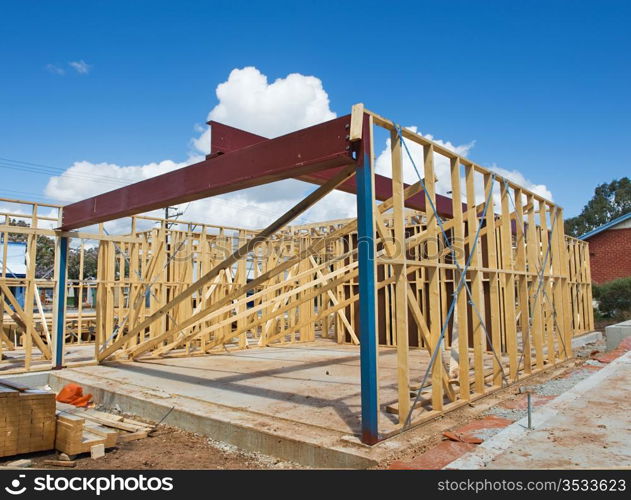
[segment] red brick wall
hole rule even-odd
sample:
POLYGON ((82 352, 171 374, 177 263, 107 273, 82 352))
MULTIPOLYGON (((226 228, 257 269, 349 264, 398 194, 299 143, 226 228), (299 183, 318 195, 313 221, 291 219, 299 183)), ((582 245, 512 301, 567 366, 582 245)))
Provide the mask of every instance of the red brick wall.
POLYGON ((593 282, 600 284, 618 278, 631 276, 631 228, 623 229, 610 229, 602 232, 588 239, 590 256, 591 274, 593 282))

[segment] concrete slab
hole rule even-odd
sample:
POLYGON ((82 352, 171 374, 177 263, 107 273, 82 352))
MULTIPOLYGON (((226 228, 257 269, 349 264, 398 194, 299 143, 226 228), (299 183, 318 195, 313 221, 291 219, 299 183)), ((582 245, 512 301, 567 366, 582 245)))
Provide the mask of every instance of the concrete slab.
POLYGON ((48 384, 49 379, 50 371, 43 371, 39 372, 35 372, 13 375, 5 375, 1 377, 8 380, 15 379, 20 383, 28 387, 33 388, 42 387, 48 384))
POLYGON ((478 446, 475 450, 448 464, 445 468, 454 469, 469 469, 492 468, 501 469, 596 468, 614 468, 631 467, 631 435, 629 421, 631 406, 628 389, 631 378, 631 352, 627 352, 582 381, 550 403, 533 413, 533 430, 527 430, 527 419, 523 418, 478 446))
MULTIPOLYGON (((413 441, 416 430, 387 440, 372 447, 364 446, 357 437, 360 432, 360 372, 358 347, 323 340, 315 343, 277 347, 256 348, 200 357, 179 357, 71 368, 49 373, 49 385, 57 391, 69 381, 82 385, 85 392, 93 393, 96 403, 159 421, 166 416, 165 423, 187 430, 200 433, 251 451, 257 451, 310 466, 359 468, 372 466, 413 441)), ((385 412, 385 406, 396 400, 396 349, 382 348, 379 355, 379 386, 382 409, 380 413, 380 430, 385 433, 397 429, 396 416, 385 412)), ((421 376, 428 359, 427 353, 417 350, 410 353, 410 364, 421 376)))
MULTIPOLYGON (((139 387, 146 395, 167 400, 176 395, 255 413, 304 423, 345 433, 360 434, 360 363, 358 347, 321 341, 315 344, 257 348, 210 356, 181 358, 165 358, 67 369, 57 375, 66 378, 80 375, 95 376, 123 390, 127 387, 139 387)), ((396 401, 396 350, 382 348, 379 361, 380 399, 383 404, 396 401)), ((380 417, 380 429, 385 433, 396 429, 395 417, 382 410, 380 417)), ((410 365, 421 368, 425 362, 426 354, 418 351, 411 352, 410 365)))
MULTIPOLYGON (((69 364, 78 363, 83 364, 87 364, 94 361, 94 344, 85 343, 81 344, 66 345, 64 352, 64 363, 69 364)), ((25 359, 25 351, 22 347, 14 350, 4 350, 2 354, 2 363, 0 363, 0 377, 6 376, 6 372, 17 372, 24 369, 25 359)), ((51 361, 41 357, 38 350, 34 348, 34 355, 31 361, 31 370, 40 370, 45 371, 51 367, 51 361)))
POLYGON ((631 337, 631 320, 609 326, 605 328, 605 336, 607 349, 608 351, 616 349, 622 341, 626 338, 631 337))
POLYGON ((582 347, 589 344, 595 343, 599 341, 603 338, 602 332, 598 331, 594 331, 572 338, 572 348, 575 349, 582 347))

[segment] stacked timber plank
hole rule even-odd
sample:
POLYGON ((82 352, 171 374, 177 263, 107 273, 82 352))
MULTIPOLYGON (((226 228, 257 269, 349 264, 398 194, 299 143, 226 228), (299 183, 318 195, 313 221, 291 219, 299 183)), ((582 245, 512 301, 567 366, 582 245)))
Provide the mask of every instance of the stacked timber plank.
POLYGON ((19 417, 18 391, 13 390, 6 387, 0 386, 0 456, 9 456, 17 454, 17 432, 19 417))
POLYGON ((55 443, 55 447, 58 451, 63 452, 69 455, 75 455, 90 452, 92 447, 103 444, 105 448, 109 448, 113 447, 117 444, 118 432, 99 425, 87 424, 83 418, 70 414, 60 413, 57 417, 57 433, 55 443))
POLYGON ((25 453, 50 450, 54 448, 56 420, 55 413, 56 409, 55 394, 47 391, 32 390, 5 380, 0 380, 0 456, 8 456, 25 453))
POLYGON ((56 407, 55 394, 47 391, 28 390, 19 393, 18 399, 19 403, 18 442, 17 454, 39 451, 50 450, 54 448, 56 420, 55 415, 56 407))
POLYGON ((59 451, 71 455, 75 455, 91 452, 93 447, 101 445, 106 449, 116 446, 117 443, 147 437, 153 426, 123 417, 92 409, 77 408, 57 402, 58 407, 57 416, 57 433, 54 447, 59 451))
POLYGON ((94 447, 102 445, 104 449, 114 447, 118 443, 147 437, 154 426, 128 418, 92 409, 79 408, 56 401, 54 392, 34 390, 16 383, 11 380, 0 379, 0 457, 56 449, 69 455, 75 455, 91 452, 94 447))

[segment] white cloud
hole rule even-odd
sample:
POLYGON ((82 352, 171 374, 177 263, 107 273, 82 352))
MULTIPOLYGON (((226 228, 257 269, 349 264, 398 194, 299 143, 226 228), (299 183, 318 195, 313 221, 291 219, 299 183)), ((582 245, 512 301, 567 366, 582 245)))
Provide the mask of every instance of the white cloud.
MULTIPOLYGON (((9 219, 24 222, 29 225, 33 222, 30 216, 32 212, 28 206, 20 203, 3 202, 0 206, 0 213, 6 214, 10 214, 9 219)), ((56 208, 50 208, 46 209, 41 207, 38 213, 38 217, 44 217, 52 219, 58 219, 59 214, 56 208)), ((45 229, 54 229, 58 224, 51 220, 40 220, 38 222, 38 227, 45 229)))
POLYGON ((77 73, 82 74, 88 74, 90 71, 92 66, 87 64, 85 61, 81 60, 77 61, 72 61, 67 64, 74 69, 77 73))
MULTIPOLYGON (((424 178, 423 146, 409 140, 405 140, 406 149, 402 147, 403 175, 404 182, 411 184, 419 181, 419 175, 424 178), (417 173, 414 167, 419 171, 417 173)), ((445 195, 451 190, 450 163, 447 157, 435 153, 434 158, 434 170, 437 181, 436 186, 437 193, 445 195)), ((391 141, 388 137, 385 147, 377 157, 375 168, 376 172, 390 178, 392 174, 391 155, 391 141)), ((462 156, 466 157, 475 144, 474 141, 461 145, 454 145, 453 143, 434 138, 431 134, 421 134, 426 138, 462 156)), ((406 128, 419 134, 417 126, 411 126, 406 128)))
MULTIPOLYGON (((316 77, 293 73, 284 78, 279 78, 270 84, 266 76, 253 66, 232 70, 227 81, 218 85, 216 95, 219 102, 209 113, 207 119, 216 121, 270 138, 276 137, 290 132, 332 119, 338 115, 329 109, 329 99, 320 80, 316 77)), ((208 128, 203 128, 199 137, 193 140, 193 146, 201 153, 208 154, 210 149, 210 134, 208 128)))
POLYGON ((66 203, 76 201, 83 198, 88 197, 168 172, 186 166, 186 162, 178 163, 168 160, 140 166, 120 166, 109 163, 93 163, 86 161, 76 162, 59 176, 51 177, 45 189, 45 194, 54 199, 66 203))
MULTIPOLYGON (((82 60, 77 61, 72 61, 67 63, 71 68, 79 74, 83 75, 88 74, 91 70, 92 66, 88 64, 82 60)), ((45 69, 50 73, 62 76, 65 75, 66 71, 63 67, 53 64, 46 64, 45 69)))
POLYGON ((66 71, 62 68, 54 64, 47 64, 44 68, 49 72, 53 74, 60 75, 64 75, 66 71))
MULTIPOLYGON (((403 178, 406 183, 412 184, 419 181, 419 174, 424 178, 424 169, 423 150, 422 146, 409 140, 404 140, 408 150, 402 147, 403 169, 403 178)), ((552 194, 544 184, 535 184, 529 180, 520 171, 504 169, 496 165, 492 165, 487 168, 523 187, 547 199, 552 201, 552 194)), ((434 168, 436 179, 436 190, 438 194, 451 196, 451 173, 450 162, 448 158, 439 154, 434 153, 434 168)), ((391 158, 391 140, 387 139, 385 147, 378 156, 376 160, 376 172, 391 178, 392 173, 391 158)), ((434 138, 431 134, 421 134, 426 138, 466 158, 475 145, 475 141, 460 145, 434 138)), ((484 187, 481 176, 476 176, 475 181, 476 202, 480 203, 485 200, 484 187)), ((500 206, 500 192, 497 183, 494 187, 493 196, 496 209, 500 206)), ((466 196, 464 178, 461 177, 461 187, 463 199, 466 196)), ((414 132, 420 133, 417 126, 405 127, 414 132)), ((513 208, 513 199, 510 203, 511 211, 513 208)))
MULTIPOLYGON (((337 114, 330 109, 328 96, 319 78, 294 73, 269 83, 267 77, 254 67, 233 70, 226 81, 217 86, 216 94, 218 102, 208 114, 208 120, 214 120, 271 138, 302 128, 335 118, 337 114)), ((185 212, 180 219, 185 220, 251 228, 262 228, 293 206, 315 187, 310 184, 295 180, 285 180, 183 205, 178 208, 185 212)), ((180 168, 200 160, 210 152, 210 132, 197 125, 197 135, 191 139, 192 150, 185 161, 179 162, 168 160, 141 165, 124 166, 108 163, 76 162, 61 175, 50 179, 45 191, 46 195, 63 203, 75 201, 180 168)), ((296 220, 295 223, 315 222, 355 216, 355 196, 335 190, 296 220)), ((447 195, 450 188, 449 161, 438 154, 435 161, 435 170, 438 178, 437 191, 447 195)), ((378 156, 376 162, 376 171, 390 177, 390 140, 378 156)), ((457 145, 425 135, 431 139, 465 157, 475 143, 457 145)), ((416 182, 418 178, 404 150, 404 180, 409 183, 416 182)), ((408 141, 408 146, 422 175, 422 148, 408 141)), ((534 187, 518 172, 505 171, 507 176, 525 187, 534 187)), ((105 226, 111 231, 124 231, 128 225, 119 220, 105 226)), ((545 186, 535 186, 541 193, 548 192, 545 186)), ((161 215, 163 211, 156 211, 154 215, 161 215)))
MULTIPOLYGON (((330 110, 328 97, 319 79, 294 73, 268 84, 266 76, 254 67, 232 70, 227 81, 216 87, 218 103, 210 112, 207 118, 269 137, 273 137, 335 118, 336 114, 330 110)), ((295 180, 286 180, 183 205, 179 208, 187 212, 180 219, 261 229, 291 207, 313 189, 313 185, 295 180)), ((195 149, 186 161, 178 162, 169 160, 138 166, 123 166, 107 163, 76 162, 61 175, 51 178, 45 190, 47 196, 65 203, 79 200, 176 169, 201 160, 210 150, 210 135, 206 129, 191 141, 195 149)), ((297 220, 304 222, 351 216, 354 214, 354 196, 337 192, 330 195, 297 220)))
POLYGON ((520 172, 516 170, 509 170, 493 165, 489 168, 500 175, 517 184, 548 200, 553 201, 553 197, 551 191, 543 184, 535 184, 528 179, 520 172))

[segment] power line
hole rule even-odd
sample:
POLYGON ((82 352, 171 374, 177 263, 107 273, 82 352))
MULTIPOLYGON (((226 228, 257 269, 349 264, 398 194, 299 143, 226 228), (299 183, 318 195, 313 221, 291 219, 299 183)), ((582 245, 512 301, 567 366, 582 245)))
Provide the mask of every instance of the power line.
MULTIPOLYGON (((56 167, 54 166, 20 160, 11 159, 3 157, 0 157, 0 162, 6 162, 14 164, 22 165, 26 167, 51 171, 62 174, 68 170, 68 167, 56 167)), ((97 175, 97 177, 108 179, 116 181, 121 181, 121 179, 117 177, 108 176, 102 175, 97 175)), ((90 173, 85 175, 91 175, 90 173)))
MULTIPOLYGON (((116 177, 104 175, 81 173, 68 173, 68 169, 32 162, 0 157, 0 168, 12 170, 51 176, 61 176, 81 180, 95 181, 121 187, 136 182, 136 180, 121 179, 116 177)), ((222 197, 218 199, 222 202, 242 209, 245 208, 249 211, 257 213, 266 217, 275 217, 279 214, 261 208, 252 206, 252 202, 240 202, 236 200, 222 197)), ((48 196, 30 192, 7 189, 3 189, 3 191, 26 195, 30 197, 36 197, 40 200, 49 201, 60 201, 56 199, 48 196)), ((297 219, 304 223, 314 222, 304 214, 297 219)), ((184 214, 189 209, 190 202, 185 209, 184 214)))
POLYGON ((57 200, 51 197, 38 193, 27 191, 16 190, 5 188, 1 188, 0 192, 5 193, 11 193, 9 197, 18 196, 24 196, 28 197, 28 201, 38 201, 56 204, 57 200), (36 197, 39 200, 35 200, 36 197))
POLYGON ((38 174, 41 174, 51 176, 61 176, 80 179, 83 180, 91 180, 108 183, 108 184, 119 185, 129 183, 129 181, 114 177, 95 174, 68 173, 68 170, 59 170, 52 167, 48 168, 24 165, 0 158, 0 168, 38 174))

